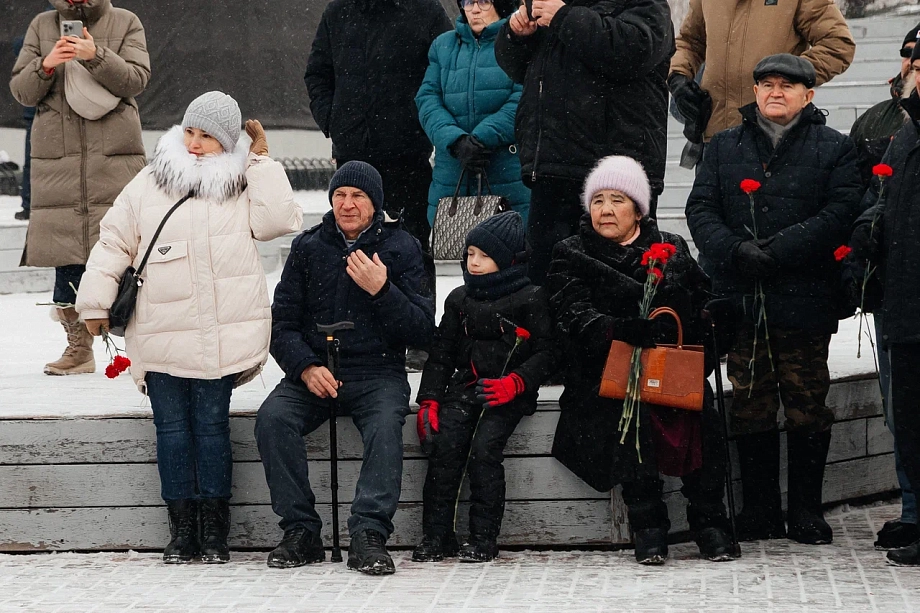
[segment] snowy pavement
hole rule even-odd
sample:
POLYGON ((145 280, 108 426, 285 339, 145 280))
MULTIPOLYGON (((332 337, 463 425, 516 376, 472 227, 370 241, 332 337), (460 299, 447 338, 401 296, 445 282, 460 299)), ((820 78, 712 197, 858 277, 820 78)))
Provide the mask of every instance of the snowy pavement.
POLYGON ((439 611, 494 612, 527 611, 532 613, 681 611, 719 612, 774 611, 778 612, 879 611, 886 613, 920 610, 920 568, 896 568, 886 564, 884 554, 871 547, 876 529, 900 510, 894 504, 858 508, 842 507, 827 517, 835 531, 835 544, 815 547, 784 540, 744 544, 743 558, 726 564, 700 561, 694 544, 673 545, 669 562, 664 567, 644 567, 634 563, 631 552, 506 552, 494 563, 481 565, 452 562, 429 564, 412 563, 409 551, 395 552, 397 574, 377 579, 346 570, 345 565, 327 563, 290 570, 267 569, 264 552, 233 552, 231 563, 223 566, 165 566, 156 554, 128 553, 0 555, 0 612, 63 613, 230 611, 264 612, 277 611, 406 613, 439 611))

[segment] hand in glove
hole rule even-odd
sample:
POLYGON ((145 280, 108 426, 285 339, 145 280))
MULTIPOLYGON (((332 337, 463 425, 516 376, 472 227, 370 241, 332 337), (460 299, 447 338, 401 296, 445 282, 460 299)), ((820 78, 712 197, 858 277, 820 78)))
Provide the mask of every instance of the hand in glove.
POLYGON ((434 400, 425 400, 420 403, 420 408, 417 414, 417 431, 422 448, 426 453, 430 453, 432 449, 434 435, 439 432, 439 421, 438 417, 439 409, 439 403, 434 400))
POLYGON ((489 161, 489 153, 485 146, 474 137, 467 135, 463 135, 447 148, 452 156, 458 159, 463 169, 476 173, 481 173, 485 171, 489 161))
POLYGON ((484 409, 492 408, 509 403, 525 391, 525 383, 516 372, 498 379, 479 379, 476 387, 477 399, 483 402, 484 409))
POLYGON ((881 220, 878 220, 873 230, 871 223, 865 222, 855 227, 850 238, 849 245, 853 250, 854 257, 859 261, 875 260, 879 256, 879 252, 881 240, 881 220))
POLYGON ((650 348, 655 347, 658 341, 664 334, 662 321, 658 319, 651 320, 643 318, 616 318, 613 322, 608 333, 609 340, 619 340, 635 347, 650 348))
POLYGON ((687 123, 697 123, 703 111, 708 95, 699 85, 696 81, 684 75, 673 72, 667 80, 668 86, 680 113, 687 123))
POLYGON ((103 319, 88 319, 84 322, 89 333, 93 336, 99 336, 102 334, 102 330, 108 331, 109 327, 109 321, 108 317, 103 319))
POLYGON ((769 238, 765 241, 757 241, 751 240, 740 242, 735 249, 733 258, 734 264, 743 274, 756 277, 767 277, 778 269, 778 263, 768 252, 769 238))
POLYGON ((269 151, 264 130, 261 124, 258 120, 247 120, 245 124, 245 130, 252 140, 250 147, 250 152, 262 156, 267 156, 269 151))

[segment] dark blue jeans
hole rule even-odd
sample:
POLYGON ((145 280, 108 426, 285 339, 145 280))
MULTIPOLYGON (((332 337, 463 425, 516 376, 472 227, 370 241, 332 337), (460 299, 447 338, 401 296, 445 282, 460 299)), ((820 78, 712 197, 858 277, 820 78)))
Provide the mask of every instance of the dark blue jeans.
POLYGON ((229 409, 235 374, 214 380, 179 378, 164 373, 148 372, 146 376, 147 390, 153 411, 157 435, 157 461, 161 482, 161 495, 165 501, 201 498, 229 499, 231 495, 232 461, 230 440, 229 409))
MULTIPOLYGON (((387 537, 393 532, 392 519, 397 509, 401 488, 403 449, 402 429, 409 410, 410 388, 405 378, 382 377, 358 382, 350 381, 339 389, 339 405, 341 414, 350 414, 361 435, 364 446, 363 460, 348 521, 349 535, 368 529, 372 529, 387 537)), ((331 412, 331 400, 318 398, 301 383, 283 379, 263 403, 257 414, 255 433, 271 495, 272 508, 281 519, 279 525, 284 530, 297 526, 305 527, 315 534, 321 534, 322 521, 315 509, 315 497, 308 477, 308 459, 303 437, 317 429, 327 421, 331 412)))

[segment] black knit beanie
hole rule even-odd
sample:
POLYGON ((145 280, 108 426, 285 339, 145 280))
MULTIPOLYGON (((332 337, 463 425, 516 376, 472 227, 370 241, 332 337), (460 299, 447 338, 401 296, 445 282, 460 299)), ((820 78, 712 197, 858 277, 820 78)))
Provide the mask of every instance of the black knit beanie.
POLYGON ((911 64, 918 59, 920 59, 920 44, 917 44, 913 49, 911 53, 910 60, 911 64))
POLYGON ((369 196, 376 212, 382 210, 384 202, 382 179, 379 173, 374 167, 367 163, 359 161, 350 161, 339 167, 333 176, 329 184, 328 197, 331 205, 334 191, 340 187, 353 187, 361 190, 369 196))
POLYGON ((907 33, 902 44, 902 50, 908 43, 917 43, 918 32, 920 32, 920 24, 918 24, 907 33))
POLYGON ((526 258, 525 245, 525 234, 522 217, 516 212, 508 211, 493 216, 480 223, 469 232, 466 239, 466 247, 474 246, 479 248, 495 261, 500 270, 505 269, 514 264, 522 262, 526 258))

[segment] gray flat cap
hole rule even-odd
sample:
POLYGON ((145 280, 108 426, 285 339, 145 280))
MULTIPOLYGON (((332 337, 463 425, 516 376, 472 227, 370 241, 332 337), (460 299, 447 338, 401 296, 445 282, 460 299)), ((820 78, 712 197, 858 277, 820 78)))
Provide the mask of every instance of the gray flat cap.
POLYGON ((779 75, 794 83, 801 83, 808 88, 813 88, 816 83, 816 75, 814 67, 811 62, 803 58, 785 53, 766 56, 756 66, 753 73, 755 83, 770 75, 779 75))

